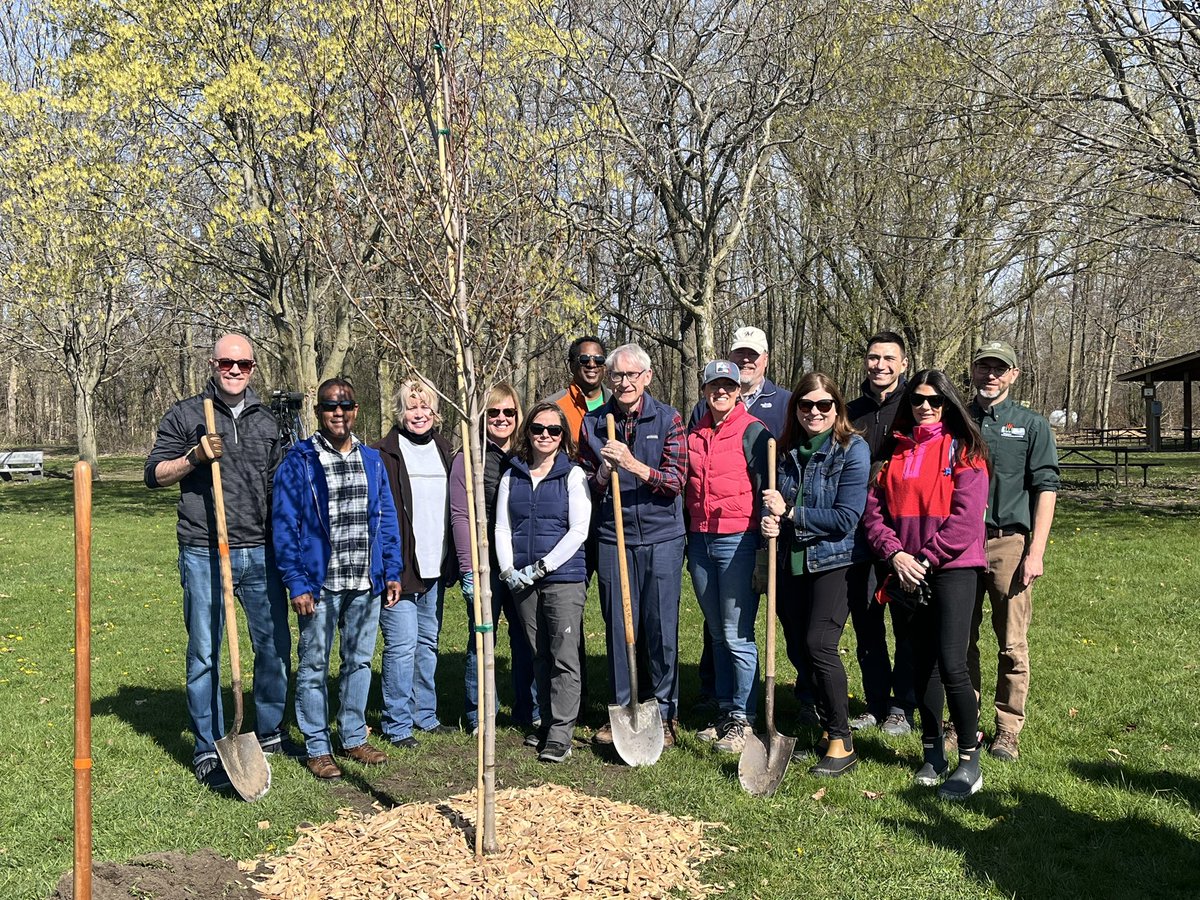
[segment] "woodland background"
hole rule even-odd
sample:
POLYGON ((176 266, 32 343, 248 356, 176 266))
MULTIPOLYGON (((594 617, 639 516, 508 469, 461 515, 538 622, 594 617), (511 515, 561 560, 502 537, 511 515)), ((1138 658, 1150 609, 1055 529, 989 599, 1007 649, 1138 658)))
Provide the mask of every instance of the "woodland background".
MULTIPOLYGON (((411 370, 454 392, 458 334, 480 384, 509 377, 528 400, 563 386, 569 338, 595 330, 612 344, 635 338, 652 350, 657 394, 686 409, 697 395, 698 367, 724 350, 736 326, 760 324, 772 340, 772 378, 785 385, 814 367, 856 386, 864 337, 883 327, 904 333, 914 364, 962 373, 980 337, 1012 339, 1024 359, 1020 396, 1038 410, 1067 409, 1085 426, 1140 424, 1143 405, 1135 387, 1112 384, 1114 374, 1200 347, 1200 132, 1200 4, 1191 0, 954 0, 854 2, 843 0, 287 0, 4 0, 0 42, 0 446, 76 443, 82 457, 148 448, 164 408, 202 386, 211 338, 226 328, 249 332, 259 347, 258 387, 311 391, 322 378, 345 372, 359 385, 360 433, 373 438, 389 423, 392 387, 411 370), (454 295, 470 326, 450 332, 454 295)), ((1178 426, 1178 384, 1162 388, 1166 427, 1178 426)))

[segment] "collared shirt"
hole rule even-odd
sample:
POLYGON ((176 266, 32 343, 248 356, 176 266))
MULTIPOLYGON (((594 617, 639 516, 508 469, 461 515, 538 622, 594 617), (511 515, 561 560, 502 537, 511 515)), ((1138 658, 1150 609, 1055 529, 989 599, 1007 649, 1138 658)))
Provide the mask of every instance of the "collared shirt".
POLYGON ((344 453, 336 450, 319 431, 311 438, 325 474, 328 490, 331 554, 323 588, 328 592, 370 589, 370 567, 368 485, 358 439, 352 435, 350 449, 344 453))
MULTIPOLYGON (((686 436, 680 416, 676 413, 673 417, 664 445, 661 460, 641 460, 651 469, 644 483, 652 492, 669 496, 679 495, 683 491, 687 467, 686 436)), ((633 448, 644 405, 644 393, 636 408, 623 414, 619 404, 613 404, 617 439, 633 448)))
POLYGON ((1059 487, 1059 465, 1053 435, 1048 422, 1044 417, 1014 402, 1009 396, 1001 402, 993 405, 985 412, 974 400, 968 408, 989 447, 991 468, 988 505, 985 521, 988 526, 1005 529, 1011 528, 1029 532, 1032 526, 1032 512, 1037 494, 1047 491, 1057 492, 1059 487))

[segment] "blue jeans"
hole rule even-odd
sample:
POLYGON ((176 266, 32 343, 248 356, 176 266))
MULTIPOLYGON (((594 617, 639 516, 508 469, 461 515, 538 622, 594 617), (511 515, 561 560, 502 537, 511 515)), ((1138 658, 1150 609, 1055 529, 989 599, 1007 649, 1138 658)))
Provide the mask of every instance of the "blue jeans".
POLYGON ((383 606, 380 615, 380 624, 384 639, 382 670, 383 707, 381 722, 384 737, 392 742, 412 735, 414 727, 429 731, 438 726, 435 680, 438 642, 442 619, 444 587, 439 579, 423 593, 407 593, 392 607, 383 606))
POLYGON ((305 739, 307 753, 310 758, 331 753, 328 692, 329 662, 335 626, 340 632, 339 707, 337 719, 340 740, 344 748, 351 749, 364 744, 367 738, 365 712, 371 681, 371 666, 377 635, 381 602, 368 591, 345 591, 321 594, 316 600, 313 614, 299 616, 299 631, 296 706, 298 725, 305 739))
MULTIPOLYGON (((178 560, 183 596, 184 619, 188 635, 186 662, 186 694, 191 729, 195 738, 194 761, 215 756, 215 741, 225 734, 220 685, 220 660, 224 629, 224 608, 217 548, 181 546, 178 560)), ((244 609, 254 654, 252 685, 257 737, 264 743, 278 737, 282 730, 290 667, 291 644, 288 604, 272 555, 262 546, 229 550, 234 590, 244 609)))
POLYGON ((715 680, 715 693, 721 712, 753 720, 757 701, 756 680, 758 659, 754 628, 760 599, 752 585, 759 537, 753 532, 718 534, 691 532, 688 536, 688 565, 697 599, 705 618, 706 628, 712 639, 715 680))
MULTIPOLYGON (((536 697, 536 686, 534 677, 533 654, 523 629, 511 594, 499 577, 497 568, 494 564, 490 570, 493 635, 499 635, 498 622, 502 611, 507 619, 508 625, 513 691, 512 716, 517 724, 529 726, 541 718, 536 697)), ((475 634, 474 601, 466 600, 468 627, 464 680, 465 684, 465 716, 468 729, 473 730, 478 726, 478 676, 475 634)), ((496 691, 496 704, 499 708, 499 690, 496 691)))

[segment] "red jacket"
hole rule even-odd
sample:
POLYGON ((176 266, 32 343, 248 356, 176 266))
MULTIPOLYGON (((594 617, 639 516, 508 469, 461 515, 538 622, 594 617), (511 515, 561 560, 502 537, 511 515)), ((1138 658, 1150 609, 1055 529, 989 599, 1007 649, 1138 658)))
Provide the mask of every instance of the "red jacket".
POLYGON ((688 472, 685 488, 685 499, 690 531, 706 533, 731 534, 758 529, 761 501, 751 477, 745 444, 746 430, 752 426, 763 427, 759 420, 738 403, 720 425, 714 427, 712 414, 708 410, 687 436, 688 472))

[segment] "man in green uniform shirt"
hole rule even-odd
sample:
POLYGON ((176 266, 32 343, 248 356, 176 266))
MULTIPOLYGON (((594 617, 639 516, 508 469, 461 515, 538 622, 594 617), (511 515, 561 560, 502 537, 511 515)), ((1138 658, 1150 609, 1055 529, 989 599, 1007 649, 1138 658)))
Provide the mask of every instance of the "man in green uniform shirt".
POLYGON ((991 600, 993 626, 998 640, 998 667, 995 697, 996 733, 989 751, 994 758, 1010 761, 1017 760, 1019 735, 1024 725, 1030 672, 1027 636, 1031 615, 1031 587, 1043 573, 1043 559, 1055 509, 1059 478, 1058 458, 1049 423, 1044 417, 1014 402, 1009 393, 1020 373, 1014 348, 1004 341, 989 341, 974 353, 971 376, 976 392, 970 411, 990 449, 991 463, 990 494, 986 517, 988 567, 982 578, 976 602, 968 658, 971 677, 978 696, 981 684, 978 639, 985 595, 991 600))

